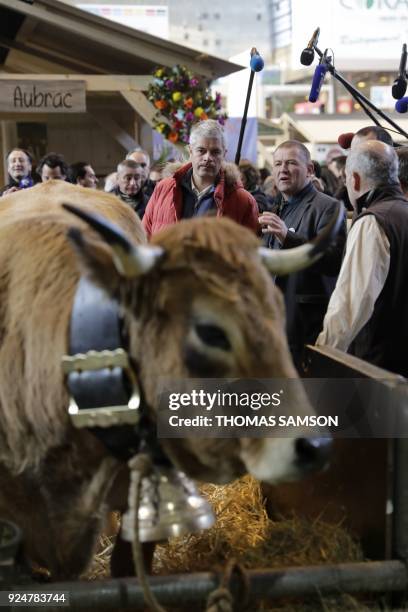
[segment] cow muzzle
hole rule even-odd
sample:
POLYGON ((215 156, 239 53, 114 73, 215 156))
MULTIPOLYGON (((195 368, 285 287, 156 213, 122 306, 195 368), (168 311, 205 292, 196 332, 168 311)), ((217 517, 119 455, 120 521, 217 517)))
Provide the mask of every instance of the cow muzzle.
POLYGON ((329 462, 332 445, 330 433, 322 437, 303 437, 267 438, 242 441, 240 456, 250 474, 259 480, 271 484, 299 480, 307 474, 324 468, 329 462))
POLYGON ((306 473, 323 469, 328 465, 332 451, 333 443, 333 439, 330 436, 326 437, 320 437, 300 438, 295 441, 296 462, 301 472, 306 473))

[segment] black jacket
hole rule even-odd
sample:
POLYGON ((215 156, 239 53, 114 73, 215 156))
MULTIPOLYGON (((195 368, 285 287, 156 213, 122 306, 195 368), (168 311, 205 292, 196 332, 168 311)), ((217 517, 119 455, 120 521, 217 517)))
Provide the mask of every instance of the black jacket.
POLYGON ((118 197, 124 202, 131 206, 138 215, 140 219, 143 219, 146 207, 149 200, 149 196, 145 194, 142 189, 135 197, 128 196, 120 191, 119 187, 115 187, 110 193, 112 193, 118 197))
POLYGON ((374 215, 377 221, 387 236, 390 246, 390 265, 386 281, 382 290, 375 303, 373 314, 367 323, 358 334, 349 348, 349 352, 359 357, 384 368, 407 377, 408 373, 408 287, 406 270, 408 265, 408 202, 401 191, 400 186, 395 184, 378 187, 359 199, 357 203, 361 209, 362 205, 367 209, 359 215, 353 223, 359 223, 360 219, 367 215, 374 215))
POLYGON ((259 213, 261 214, 264 212, 273 210, 272 209, 272 205, 270 201, 264 192, 258 187, 254 190, 250 191, 251 194, 257 202, 258 208, 259 213))
MULTIPOLYGON (((293 355, 297 364, 303 351, 304 344, 314 343, 322 327, 324 317, 330 296, 335 286, 341 263, 346 237, 346 216, 344 210, 344 223, 333 246, 329 248, 324 256, 311 267, 284 277, 277 277, 276 284, 283 291, 286 307, 288 341, 293 355)), ((275 206, 274 210, 285 222, 289 230, 282 246, 274 236, 267 237, 267 246, 271 248, 281 248, 285 249, 297 247, 315 238, 331 220, 337 209, 339 202, 333 198, 320 192, 310 185, 299 194, 294 203, 283 203, 275 206)))
POLYGON ((12 187, 19 187, 19 181, 14 181, 10 176, 9 178, 9 183, 4 186, 0 191, 0 197, 3 196, 3 193, 12 187))

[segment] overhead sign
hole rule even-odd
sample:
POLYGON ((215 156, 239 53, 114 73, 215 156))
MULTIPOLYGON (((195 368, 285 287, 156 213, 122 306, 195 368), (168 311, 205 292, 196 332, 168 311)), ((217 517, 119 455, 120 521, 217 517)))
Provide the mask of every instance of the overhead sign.
POLYGON ((335 64, 339 69, 356 70, 366 69, 377 70, 397 70, 403 43, 408 41, 408 0, 313 0, 313 10, 309 11, 305 10, 304 0, 292 0, 292 68, 301 68, 300 55, 315 29, 319 26, 321 30, 318 46, 321 50, 328 48, 333 50, 335 64))
POLYGON ((83 3, 75 1, 75 5, 81 9, 110 20, 164 39, 169 39, 169 20, 168 7, 163 5, 144 5, 112 3, 113 4, 97 3, 93 4, 83 3))
POLYGON ((27 80, 20 81, 14 80, 0 79, 0 112, 33 113, 77 113, 86 112, 86 83, 83 81, 73 81, 69 80, 53 81, 27 80))

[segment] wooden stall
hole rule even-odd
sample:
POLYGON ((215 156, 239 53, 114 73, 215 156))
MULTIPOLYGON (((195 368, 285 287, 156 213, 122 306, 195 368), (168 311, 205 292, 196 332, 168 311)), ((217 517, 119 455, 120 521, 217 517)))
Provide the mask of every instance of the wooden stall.
POLYGON ((4 161, 0 166, 0 185, 5 183, 5 155, 11 148, 18 146, 30 149, 37 160, 48 151, 63 153, 69 163, 81 160, 90 161, 99 176, 111 172, 129 149, 137 145, 151 151, 152 145, 151 123, 155 110, 143 94, 149 83, 153 69, 157 66, 185 65, 193 71, 209 79, 226 75, 242 68, 229 62, 127 27, 70 6, 56 0, 38 0, 33 4, 17 0, 0 0, 0 152, 4 161))

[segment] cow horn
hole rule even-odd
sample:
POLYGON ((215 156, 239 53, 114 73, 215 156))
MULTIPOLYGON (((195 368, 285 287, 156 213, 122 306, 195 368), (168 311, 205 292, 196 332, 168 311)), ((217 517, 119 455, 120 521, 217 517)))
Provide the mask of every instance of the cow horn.
POLYGON ((164 254, 164 250, 160 247, 146 246, 141 245, 135 246, 126 236, 118 226, 110 222, 100 215, 94 213, 86 212, 82 209, 71 204, 63 203, 62 206, 68 211, 82 219, 98 232, 111 247, 113 252, 115 265, 119 273, 128 278, 136 277, 146 273, 153 269, 164 254))
POLYGON ((339 230, 344 222, 344 208, 340 203, 336 209, 335 213, 326 227, 310 242, 295 248, 278 250, 259 247, 258 251, 264 264, 272 274, 281 276, 295 272, 310 266, 323 256, 325 251, 335 239, 339 230))

